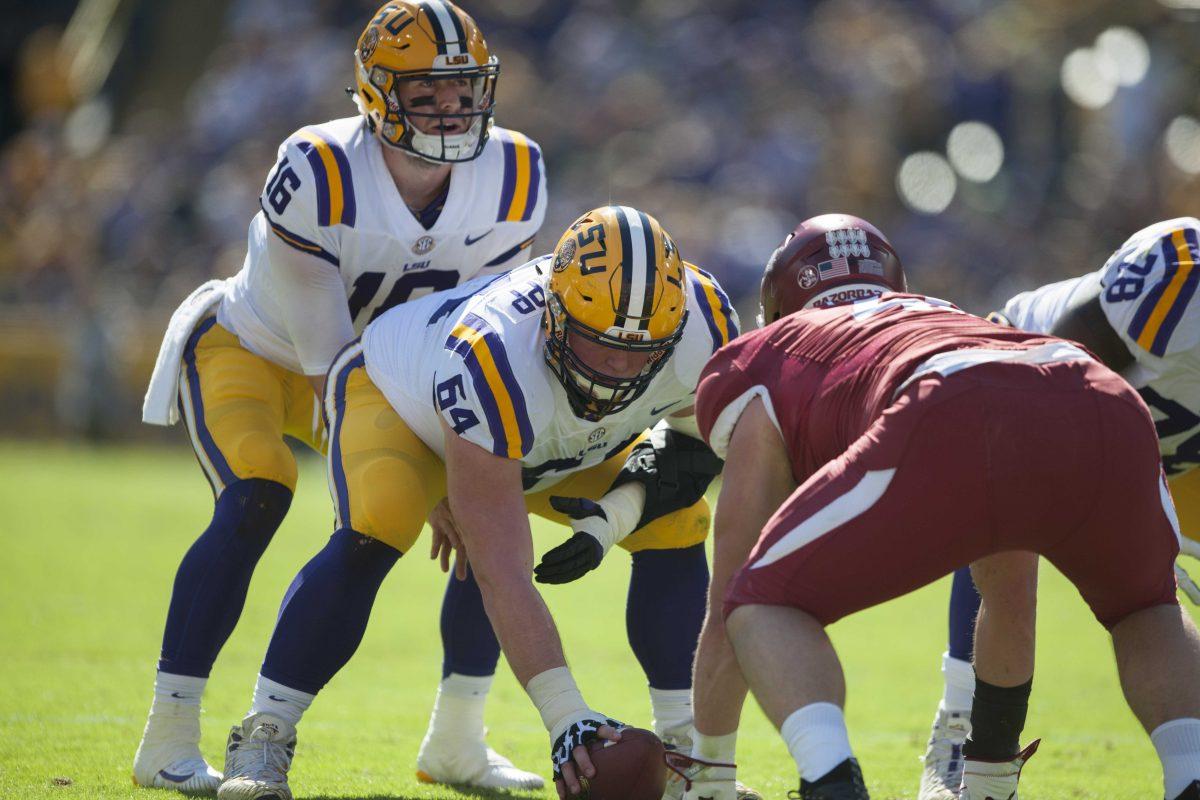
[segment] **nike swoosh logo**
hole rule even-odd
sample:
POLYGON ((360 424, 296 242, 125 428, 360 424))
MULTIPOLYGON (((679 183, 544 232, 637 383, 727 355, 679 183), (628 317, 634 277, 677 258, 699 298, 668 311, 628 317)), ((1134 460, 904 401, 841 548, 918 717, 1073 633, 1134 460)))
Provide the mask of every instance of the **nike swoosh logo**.
POLYGON ((195 775, 195 772, 189 773, 185 775, 176 775, 168 772, 164 769, 157 773, 166 780, 178 783, 182 783, 187 781, 195 775))
POLYGON ((181 694, 178 692, 172 692, 171 695, 172 698, 181 699, 188 699, 186 695, 181 694))
MULTIPOLYGON (((651 409, 651 415, 657 415, 666 410, 679 403, 679 400, 660 407, 651 409)), ((697 800, 712 800, 712 798, 700 798, 697 800)))
POLYGON ((473 238, 469 235, 466 236, 464 242, 465 246, 470 246, 484 238, 489 235, 495 229, 489 229, 488 231, 481 235, 477 237, 473 238))
POLYGON ((284 698, 278 697, 270 693, 268 696, 270 700, 277 702, 281 702, 285 703, 290 701, 284 698))

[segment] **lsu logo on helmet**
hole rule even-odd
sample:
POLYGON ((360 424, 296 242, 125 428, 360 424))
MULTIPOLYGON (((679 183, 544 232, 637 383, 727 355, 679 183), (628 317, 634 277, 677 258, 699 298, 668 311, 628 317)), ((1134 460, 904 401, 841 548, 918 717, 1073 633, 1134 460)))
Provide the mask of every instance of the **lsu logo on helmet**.
POLYGON ((687 293, 683 262, 674 242, 653 217, 627 206, 607 206, 584 214, 567 230, 556 247, 547 293, 545 360, 565 390, 574 412, 583 419, 596 420, 625 408, 644 392, 681 338, 687 314, 687 293), (581 340, 639 355, 645 360, 640 372, 632 377, 611 375, 583 360, 571 345, 581 340))
POLYGON ((448 0, 393 0, 381 7, 359 38, 355 54, 356 80, 356 102, 370 125, 384 143, 433 162, 462 162, 477 158, 484 148, 492 122, 496 84, 500 69, 498 58, 491 54, 481 32, 470 16, 448 0), (401 87, 410 82, 461 80, 460 108, 452 113, 440 112, 430 101, 423 106, 405 105, 401 98, 401 87))

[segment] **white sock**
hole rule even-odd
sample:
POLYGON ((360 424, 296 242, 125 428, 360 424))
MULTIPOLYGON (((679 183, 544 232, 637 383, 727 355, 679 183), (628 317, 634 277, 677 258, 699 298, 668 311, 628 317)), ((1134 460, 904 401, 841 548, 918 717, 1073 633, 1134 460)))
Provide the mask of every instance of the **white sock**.
POLYGON ((650 687, 649 692, 652 709, 654 731, 661 737, 665 734, 685 735, 690 738, 692 734, 693 715, 691 690, 661 690, 650 687))
POLYGON ((852 756, 843 710, 833 703, 819 702, 803 707, 793 712, 785 721, 781 729, 782 735, 803 779, 812 782, 821 778, 843 761, 852 756))
POLYGON ((972 709, 975 684, 975 673, 970 662, 951 657, 947 651, 943 655, 942 670, 944 678, 944 691, 941 703, 943 708, 959 711, 972 709))
POLYGON ((208 679, 174 674, 159 671, 156 676, 154 691, 154 697, 151 713, 160 712, 180 706, 193 706, 198 716, 202 696, 208 679))
POLYGON ((298 724, 303 714, 315 699, 315 695, 291 688, 266 678, 260 674, 256 682, 250 714, 264 713, 283 720, 294 726, 298 724))
POLYGON ((697 730, 694 737, 692 756, 702 760, 719 763, 735 764, 735 756, 737 736, 737 730, 730 734, 709 736, 701 733, 697 730))
POLYGON ((450 737, 457 740, 465 738, 475 741, 482 741, 484 737, 484 714, 487 697, 495 676, 476 677, 452 673, 441 681, 431 716, 428 737, 433 738, 450 737))
POLYGON ((1168 800, 1176 797, 1194 781, 1200 778, 1200 719, 1190 718, 1181 718, 1162 724, 1151 733, 1151 738, 1163 767, 1165 795, 1168 800))

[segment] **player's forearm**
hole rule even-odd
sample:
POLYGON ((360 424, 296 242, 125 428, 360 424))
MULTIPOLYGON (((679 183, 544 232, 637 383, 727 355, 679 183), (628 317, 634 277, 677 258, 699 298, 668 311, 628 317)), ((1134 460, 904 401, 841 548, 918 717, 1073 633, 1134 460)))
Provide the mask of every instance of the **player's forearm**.
POLYGON ((491 622, 511 667, 522 685, 542 672, 565 664, 558 633, 548 609, 532 582, 533 548, 523 497, 518 493, 501 493, 483 502, 478 502, 479 492, 472 494, 469 486, 456 487, 451 485, 450 506, 466 547, 491 622), (466 502, 457 501, 466 496, 466 502))
POLYGON ((526 686, 533 677, 554 668, 565 666, 565 659, 557 629, 547 607, 531 581, 531 571, 519 580, 510 575, 504 575, 486 563, 480 563, 472 554, 472 563, 488 614, 509 664, 522 686, 526 686))

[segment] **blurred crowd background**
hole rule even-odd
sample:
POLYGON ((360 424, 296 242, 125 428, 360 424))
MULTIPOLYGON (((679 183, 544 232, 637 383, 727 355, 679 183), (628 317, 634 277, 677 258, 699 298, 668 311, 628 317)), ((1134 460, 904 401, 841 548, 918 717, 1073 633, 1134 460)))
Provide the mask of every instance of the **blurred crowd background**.
MULTIPOLYGON (((548 251, 569 222, 586 208, 611 201, 638 206, 658 216, 690 260, 717 274, 752 325, 759 273, 769 254, 799 219, 831 210, 859 214, 877 223, 899 248, 914 288, 984 313, 1017 291, 1098 267, 1129 234, 1155 220, 1200 212, 1200 0, 463 0, 501 61, 497 122, 524 132, 542 144, 550 182, 550 208, 536 250, 548 251)), ((141 395, 166 321, 176 304, 202 280, 236 273, 244 256, 246 230, 279 142, 300 126, 356 113, 343 89, 352 83, 352 49, 378 0, 38 0, 10 12, 0 35, 0 403, 0 432, 7 435, 162 436, 138 424, 141 395)))

